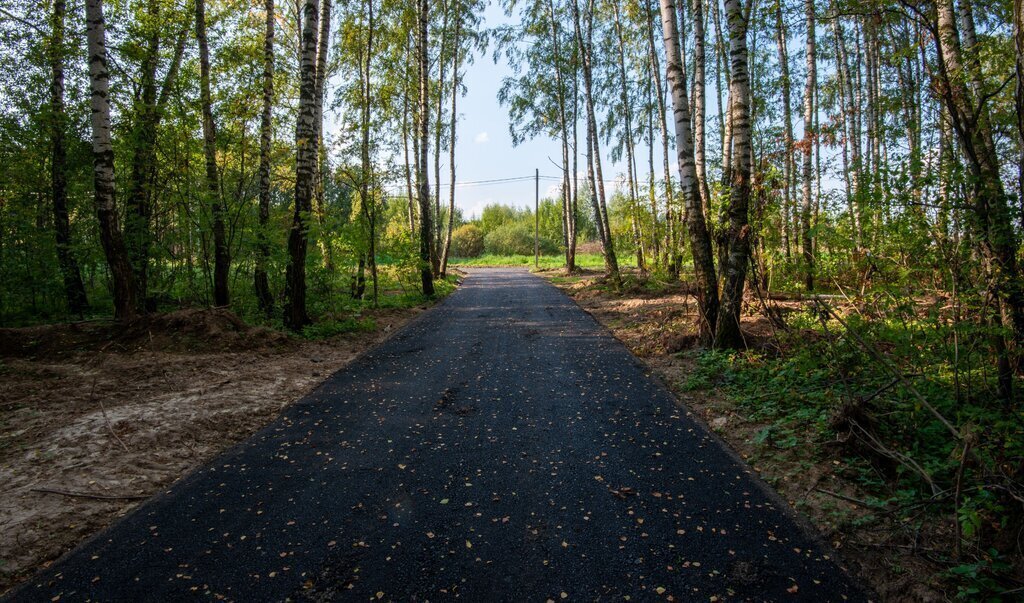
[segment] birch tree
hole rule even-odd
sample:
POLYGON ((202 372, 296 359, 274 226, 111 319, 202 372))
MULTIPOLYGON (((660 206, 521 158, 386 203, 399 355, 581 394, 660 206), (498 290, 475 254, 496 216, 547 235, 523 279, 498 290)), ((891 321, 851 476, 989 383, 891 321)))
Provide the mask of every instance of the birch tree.
POLYGON ((682 62, 674 0, 661 0, 660 4, 666 57, 666 75, 671 94, 675 127, 676 150, 681 189, 686 205, 686 218, 694 267, 699 315, 698 328, 699 340, 703 346, 713 345, 718 322, 719 304, 719 294, 710 236, 702 206, 694 156, 694 148, 685 71, 682 62))
POLYGON ((115 200, 114 153, 112 141, 109 90, 110 73, 107 64, 107 52, 103 0, 87 0, 86 7, 88 57, 91 98, 91 117, 94 193, 100 239, 111 276, 115 318, 125 320, 133 318, 136 314, 135 290, 131 268, 119 223, 115 200))
POLYGON ((294 213, 288 240, 289 258, 286 277, 284 321, 290 329, 299 330, 311 322, 306 305, 306 261, 318 147, 316 123, 316 66, 318 42, 319 8, 318 0, 305 0, 303 7, 302 42, 299 109, 296 126, 296 178, 294 198, 294 213))

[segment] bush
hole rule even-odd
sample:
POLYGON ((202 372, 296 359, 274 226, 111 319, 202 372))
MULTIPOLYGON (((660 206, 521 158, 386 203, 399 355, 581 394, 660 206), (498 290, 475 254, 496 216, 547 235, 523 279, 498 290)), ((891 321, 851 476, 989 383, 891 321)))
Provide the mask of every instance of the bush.
POLYGON ((478 257, 484 253, 484 235, 482 230, 474 224, 466 224, 456 229, 452 234, 452 252, 454 257, 463 258, 469 258, 478 257))
MULTIPOLYGON (((534 229, 523 223, 512 223, 502 225, 486 235, 484 239, 484 246, 487 253, 498 255, 532 255, 534 251, 534 229)), ((558 253, 559 249, 557 245, 545 238, 540 238, 540 253, 547 254, 558 253)))

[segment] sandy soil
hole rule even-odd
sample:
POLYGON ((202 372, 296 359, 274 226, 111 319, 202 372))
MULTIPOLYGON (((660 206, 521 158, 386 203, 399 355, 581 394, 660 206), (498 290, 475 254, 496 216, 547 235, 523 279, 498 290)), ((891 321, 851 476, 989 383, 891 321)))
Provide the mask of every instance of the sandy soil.
POLYGON ((0 534, 0 594, 134 508, 138 503, 270 422, 283 408, 303 395, 366 349, 379 342, 421 312, 422 308, 365 313, 376 320, 376 331, 354 333, 314 342, 295 339, 272 330, 248 327, 226 310, 183 310, 120 328, 106 322, 0 330, 0 534))
MULTIPOLYGON (((927 561, 928 548, 915 551, 904 543, 907 526, 898 526, 884 517, 873 516, 856 502, 868 496, 843 475, 844 460, 838 452, 822 452, 817 444, 784 448, 755 443, 755 438, 767 424, 746 418, 745 411, 715 389, 684 391, 683 386, 696 363, 692 355, 676 353, 694 348, 697 313, 696 300, 682 285, 658 295, 636 289, 614 296, 591 286, 599 277, 599 273, 586 273, 579 279, 554 278, 554 283, 606 327, 661 378, 688 410, 700 417, 761 475, 795 510, 810 520, 856 573, 886 601, 945 601, 949 599, 937 574, 943 569, 927 561)), ((748 303, 741 323, 748 347, 774 346, 773 325, 758 309, 759 303, 748 303)), ((782 313, 797 309, 801 302, 785 302, 772 304, 782 313)), ((549 271, 544 276, 563 277, 561 272, 549 271)))

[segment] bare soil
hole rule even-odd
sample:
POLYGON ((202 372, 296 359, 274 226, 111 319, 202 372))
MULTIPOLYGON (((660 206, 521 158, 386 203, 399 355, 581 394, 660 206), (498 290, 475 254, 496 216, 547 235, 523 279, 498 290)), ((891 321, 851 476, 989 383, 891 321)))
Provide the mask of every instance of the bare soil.
MULTIPOLYGON (((660 294, 626 282, 625 290, 614 294, 594 285, 602 279, 598 272, 584 272, 576 278, 566 278, 561 270, 543 273, 607 328, 661 378, 687 410, 703 420, 796 510, 812 523, 865 584, 869 584, 884 601, 949 601, 936 566, 927 560, 928 548, 905 544, 906 526, 893 525, 895 521, 858 503, 869 496, 843 475, 844 460, 840 453, 812 442, 792 447, 777 447, 770 441, 757 443, 755 439, 769 424, 748 418, 744 410, 715 388, 685 392, 684 386, 697 363, 691 352, 696 342, 697 305, 684 283, 671 284, 660 294)), ((761 310, 761 301, 748 300, 742 320, 743 336, 749 348, 768 348, 777 344, 772 323, 761 310)), ((802 301, 773 303, 774 311, 785 313, 800 309, 802 301)), ((930 530, 946 530, 947 526, 932 526, 930 530)), ((920 537, 921 542, 943 539, 920 537)))
POLYGON ((0 516, 0 594, 42 568, 158 491, 270 422, 284 407, 303 396, 366 349, 377 344, 422 311, 423 307, 363 313, 376 322, 376 330, 344 334, 320 341, 301 340, 274 330, 249 326, 227 310, 185 310, 155 316, 126 325, 92 322, 0 330, 0 516))

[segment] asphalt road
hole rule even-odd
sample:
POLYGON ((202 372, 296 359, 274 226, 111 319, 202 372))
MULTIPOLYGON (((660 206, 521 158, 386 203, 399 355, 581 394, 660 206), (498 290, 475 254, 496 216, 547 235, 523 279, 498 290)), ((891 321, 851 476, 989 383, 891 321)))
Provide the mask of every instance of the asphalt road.
POLYGON ((233 600, 506 600, 510 601, 655 600, 863 600, 865 595, 787 508, 671 396, 618 341, 557 289, 523 270, 474 270, 457 292, 382 345, 333 376, 262 431, 179 482, 12 593, 12 600, 168 600, 225 598, 233 600))

